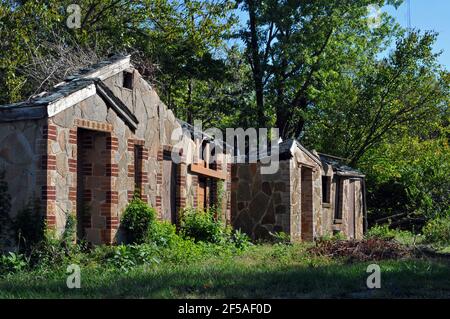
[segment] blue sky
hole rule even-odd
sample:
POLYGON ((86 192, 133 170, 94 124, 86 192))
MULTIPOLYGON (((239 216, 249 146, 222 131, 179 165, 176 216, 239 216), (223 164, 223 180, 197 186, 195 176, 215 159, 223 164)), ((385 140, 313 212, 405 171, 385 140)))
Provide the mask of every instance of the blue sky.
MULTIPOLYGON (((435 46, 435 52, 444 51, 438 60, 450 71, 450 0, 411 0, 411 27, 417 29, 424 31, 435 31, 439 33, 438 39, 435 46)), ((407 0, 397 9, 391 6, 388 6, 382 9, 395 17, 399 24, 406 28, 408 26, 407 11, 407 0)), ((247 16, 242 12, 237 13, 242 21, 247 21, 247 16)))
MULTIPOLYGON (((439 60, 441 64, 445 65, 447 69, 450 69, 450 0, 411 0, 411 24, 413 28, 423 30, 432 30, 439 33, 438 39, 435 46, 436 51, 444 50, 439 60)), ((396 10, 392 7, 385 8, 385 10, 395 17, 402 26, 407 27, 407 7, 406 2, 401 7, 396 10)))

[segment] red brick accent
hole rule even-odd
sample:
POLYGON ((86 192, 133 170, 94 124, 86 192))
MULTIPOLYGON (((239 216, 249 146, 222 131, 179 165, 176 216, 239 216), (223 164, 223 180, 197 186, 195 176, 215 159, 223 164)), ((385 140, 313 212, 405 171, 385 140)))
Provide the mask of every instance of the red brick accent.
POLYGON ((117 204, 118 204, 118 192, 116 191, 107 191, 106 194, 106 203, 117 204))
POLYGON ((135 144, 133 139, 129 139, 127 143, 128 151, 130 152, 134 152, 134 146, 135 144))
POLYGON ((41 161, 41 168, 45 170, 56 170, 56 156, 54 155, 43 155, 41 161))
POLYGON ((99 122, 82 119, 76 119, 74 124, 78 127, 82 128, 89 129, 106 132, 112 132, 114 127, 110 124, 99 122))
POLYGON ((157 185, 162 185, 162 179, 163 181, 162 176, 162 174, 161 173, 157 173, 157 179, 156 177, 157 183, 157 185))
POLYGON ((119 225, 119 221, 118 217, 112 217, 108 216, 110 217, 106 217, 106 227, 109 229, 118 229, 119 225))
POLYGON ((230 163, 228 163, 227 166, 227 172, 230 173, 232 168, 232 164, 230 163))
POLYGON ((133 165, 128 165, 128 177, 134 177, 135 175, 135 166, 133 165))
POLYGON ((148 184, 149 181, 148 176, 148 172, 142 172, 140 175, 140 183, 141 189, 143 185, 148 184))
POLYGON ((69 158, 68 160, 69 168, 69 172, 74 173, 78 172, 77 171, 77 161, 78 160, 69 158))
POLYGON ((48 125, 44 127, 43 132, 43 138, 49 140, 57 141, 57 127, 54 125, 48 125))
POLYGON ((118 139, 117 137, 113 137, 109 136, 106 140, 106 149, 108 150, 117 151, 119 147, 118 139))
POLYGON ((186 205, 186 198, 184 197, 177 197, 176 200, 177 207, 182 208, 184 208, 186 205))
POLYGON ((56 227, 56 216, 54 215, 46 215, 45 219, 47 227, 51 229, 55 229, 56 227))
POLYGON ((149 152, 147 148, 140 148, 140 149, 138 153, 138 158, 142 160, 148 160, 149 156, 149 152))
POLYGON ((44 200, 56 200, 56 186, 42 186, 41 189, 41 199, 44 200))
POLYGON ((164 155, 162 147, 158 152, 157 157, 157 161, 163 161, 164 155))
POLYGON ((76 201, 77 197, 77 188, 75 187, 69 187, 69 200, 72 201, 76 201))
POLYGON ((155 203, 157 208, 160 208, 162 205, 162 200, 161 196, 156 196, 156 203, 155 203))
POLYGON ((132 191, 127 191, 128 202, 131 202, 134 196, 134 192, 132 191))
POLYGON ((118 177, 119 170, 118 168, 118 164, 106 164, 106 176, 111 177, 118 177))
POLYGON ((69 144, 75 144, 76 146, 78 138, 77 135, 77 130, 75 129, 71 129, 69 132, 69 144))

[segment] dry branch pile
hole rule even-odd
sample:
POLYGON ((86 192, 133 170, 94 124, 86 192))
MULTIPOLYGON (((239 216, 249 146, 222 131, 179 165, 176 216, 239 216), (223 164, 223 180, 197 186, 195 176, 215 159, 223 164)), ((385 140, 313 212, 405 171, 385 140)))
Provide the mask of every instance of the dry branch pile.
POLYGON ((313 254, 319 256, 325 256, 335 258, 346 258, 350 261, 373 261, 389 259, 398 259, 412 256, 412 250, 406 246, 402 245, 394 240, 389 240, 377 238, 371 238, 358 241, 342 241, 338 240, 336 241, 326 240, 318 241, 315 246, 310 248, 308 251, 313 254))

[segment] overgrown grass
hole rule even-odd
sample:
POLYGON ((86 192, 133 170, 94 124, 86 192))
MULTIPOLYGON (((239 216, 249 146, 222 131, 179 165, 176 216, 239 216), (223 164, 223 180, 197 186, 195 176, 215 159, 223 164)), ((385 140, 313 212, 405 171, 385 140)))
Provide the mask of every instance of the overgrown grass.
POLYGON ((284 245, 254 245, 242 253, 225 253, 221 255, 206 254, 201 258, 184 263, 180 263, 168 260, 132 267, 127 271, 100 263, 84 264, 81 271, 81 289, 67 289, 66 281, 65 265, 52 270, 44 269, 12 274, 0 279, 0 298, 376 298, 380 297, 397 298, 427 297, 432 298, 450 298, 450 265, 448 261, 438 260, 415 259, 377 262, 381 268, 381 289, 368 290, 365 283, 368 275, 366 269, 369 263, 345 263, 344 261, 312 256, 306 252, 306 245, 284 245))

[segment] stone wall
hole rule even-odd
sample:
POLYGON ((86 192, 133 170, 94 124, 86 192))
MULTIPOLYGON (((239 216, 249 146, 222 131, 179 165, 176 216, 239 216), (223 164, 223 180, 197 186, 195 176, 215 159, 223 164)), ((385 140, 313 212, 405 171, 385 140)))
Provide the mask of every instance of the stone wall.
MULTIPOLYGON (((177 164, 176 191, 176 206, 177 210, 194 204, 196 174, 190 172, 189 167, 197 153, 196 144, 190 137, 184 136, 172 140, 172 135, 175 129, 182 130, 174 115, 160 100, 157 94, 135 69, 129 69, 133 74, 133 91, 123 87, 123 73, 119 73, 103 81, 113 93, 125 103, 139 121, 137 129, 132 129, 96 94, 50 118, 39 121, 20 121, 0 124, 0 168, 2 164, 8 173, 6 177, 13 199, 12 215, 17 213, 28 201, 34 198, 41 199, 49 227, 55 229, 59 235, 65 230, 66 214, 75 214, 81 210, 77 206, 81 198, 90 205, 90 218, 83 219, 82 223, 86 228, 88 240, 93 243, 110 243, 120 239, 119 226, 121 215, 137 188, 140 189, 142 199, 158 210, 159 218, 169 218, 161 215, 166 201, 161 201, 165 193, 161 177, 165 174, 163 162, 164 151, 173 151, 180 155, 181 162, 177 164), (86 134, 93 144, 93 149, 89 149, 89 141, 79 141, 81 129, 92 134, 86 134), (89 151, 84 162, 79 164, 79 150, 89 151), (84 187, 80 187, 77 175, 83 171, 84 187)), ((225 211, 224 218, 230 220, 230 201, 231 185, 228 177, 224 184, 226 190, 222 205, 225 211)), ((225 172, 230 171, 229 156, 223 155, 217 168, 225 172)))
POLYGON ((261 174, 261 164, 257 163, 243 164, 237 164, 233 165, 232 170, 231 202, 232 208, 232 224, 236 229, 240 229, 249 235, 254 239, 267 239, 271 238, 270 233, 283 232, 290 234, 291 229, 290 200, 290 160, 285 161, 281 161, 278 172, 274 174, 261 174))
POLYGON ((352 205, 352 201, 354 198, 355 224, 355 239, 363 239, 364 208, 363 205, 363 192, 362 181, 360 178, 340 177, 333 171, 333 167, 324 164, 322 171, 322 176, 329 176, 331 181, 330 190, 330 203, 328 204, 322 203, 322 219, 323 235, 330 235, 339 231, 345 238, 350 238, 349 229, 349 215, 352 205), (342 203, 341 204, 342 217, 338 219, 335 218, 337 207, 337 196, 341 196, 342 203), (338 188, 339 178, 341 178, 342 188, 340 195, 336 193, 338 188), (351 196, 351 191, 350 184, 351 180, 354 184, 354 196, 351 196))
MULTIPOLYGON (((49 139, 54 140, 56 137, 52 128, 48 128, 46 120, 40 120, 30 121, 23 120, 13 122, 0 124, 0 170, 5 170, 5 180, 8 185, 8 190, 11 197, 11 209, 9 215, 13 220, 18 212, 23 209, 29 204, 33 205, 37 201, 43 200, 43 205, 46 205, 47 200, 55 197, 54 189, 47 188, 47 168, 56 166, 55 158, 47 156, 47 147, 49 139)), ((5 241, 4 243, 0 242, 0 247, 3 243, 6 249, 10 249, 13 244, 13 240, 9 240, 8 234, 0 234, 5 241)), ((6 225, 2 225, 2 231, 7 231, 6 225)))

